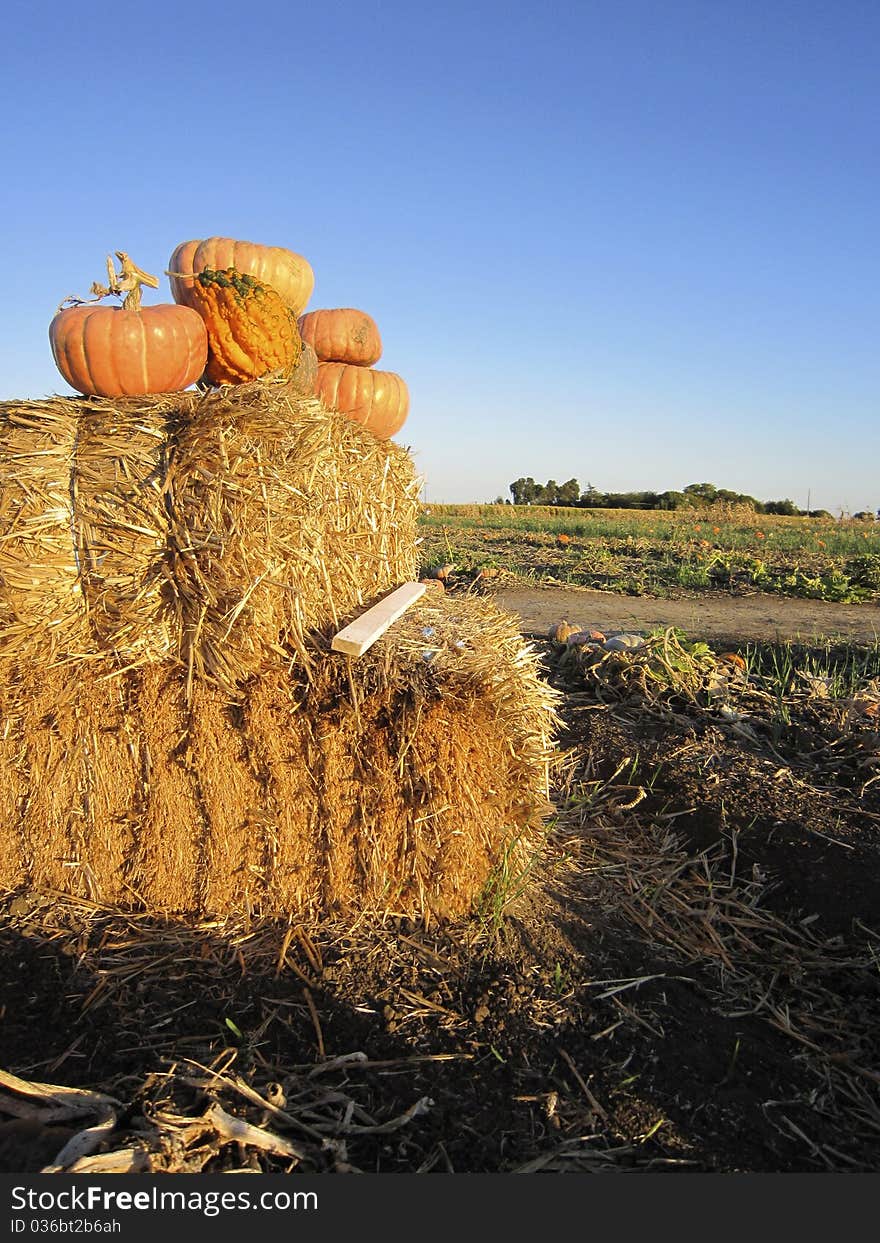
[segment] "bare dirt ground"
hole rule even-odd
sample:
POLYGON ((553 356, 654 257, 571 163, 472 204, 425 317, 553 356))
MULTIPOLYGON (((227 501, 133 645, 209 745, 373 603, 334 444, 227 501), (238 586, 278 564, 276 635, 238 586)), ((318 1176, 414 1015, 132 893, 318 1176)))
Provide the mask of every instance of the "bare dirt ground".
MULTIPOLYGON (((880 1168, 880 701, 873 693, 840 703, 808 684, 785 706, 729 673, 729 696, 712 698, 686 662, 663 684, 678 653, 659 644, 650 660, 620 654, 594 665, 539 638, 547 678, 560 692, 562 763, 554 783, 555 812, 528 874, 507 878, 504 916, 488 902, 482 913, 453 926, 396 918, 307 929, 281 926, 191 928, 25 892, 0 895, 0 1068, 28 1081, 84 1088, 110 1095, 93 1108, 105 1121, 96 1147, 69 1170, 365 1172, 869 1172, 880 1168), (258 1128, 234 1140, 229 1118, 258 1128)), ((610 629, 678 625, 700 638, 740 639, 835 633, 872 641, 878 610, 763 597, 654 601, 578 591, 504 589, 497 596, 536 635, 562 617, 610 629)), ((62 1102, 22 1094, 0 1078, 0 1171, 40 1171, 95 1117, 65 1116, 62 1102)))
POLYGON ((614 593, 549 585, 528 587, 504 585, 494 591, 498 604, 521 617, 524 634, 545 636, 550 625, 564 619, 600 629, 647 631, 659 626, 680 628, 694 638, 723 642, 772 641, 777 638, 811 642, 818 637, 841 638, 868 644, 880 638, 880 607, 873 604, 840 604, 825 601, 760 594, 747 595, 709 594, 679 599, 658 599, 647 596, 632 597, 614 593))

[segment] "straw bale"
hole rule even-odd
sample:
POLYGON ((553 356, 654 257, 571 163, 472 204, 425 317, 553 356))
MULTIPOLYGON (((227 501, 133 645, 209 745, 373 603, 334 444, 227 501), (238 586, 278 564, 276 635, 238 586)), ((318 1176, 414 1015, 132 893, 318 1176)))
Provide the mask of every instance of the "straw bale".
POLYGON ((83 664, 110 652, 120 668, 171 658, 184 662, 190 682, 203 677, 230 690, 278 656, 308 663, 308 632, 336 621, 415 573, 419 481, 409 453, 282 382, 259 382, 203 394, 194 392, 118 400, 67 398, 0 403, 0 659, 20 660, 28 653, 47 663, 83 664))
POLYGON ((281 651, 308 664, 307 632, 332 624, 417 572, 416 529, 420 483, 409 454, 399 446, 379 439, 347 417, 326 411, 318 400, 298 395, 282 382, 227 388, 200 401, 178 431, 166 483, 173 592, 170 597, 177 619, 179 653, 196 675, 231 689, 281 651))
POLYGON ((237 698, 201 681, 187 694, 186 671, 174 660, 130 669, 108 679, 94 662, 62 687, 0 667, 0 709, 3 719, 0 807, 0 880, 9 888, 51 889, 100 903, 179 916, 218 916, 233 912, 311 918, 343 910, 457 915, 471 908, 502 858, 524 858, 548 809, 548 766, 554 754, 555 696, 539 676, 536 656, 520 637, 516 620, 485 600, 442 598, 419 602, 358 661, 329 651, 329 630, 313 643, 309 668, 282 660, 251 678, 237 698))
POLYGON ((161 491, 170 427, 192 395, 182 394, 148 401, 63 398, 0 404, 0 657, 19 658, 27 653, 49 662, 80 662, 112 650, 124 661, 162 657, 171 651, 171 634, 159 615, 166 522, 161 491))
POLYGON ((89 868, 78 865, 87 835, 89 853, 101 858, 106 873, 121 876, 121 867, 134 841, 136 809, 126 791, 136 786, 140 778, 140 762, 125 715, 124 688, 119 682, 98 675, 98 666, 90 665, 87 711, 82 706, 83 683, 72 682, 64 670, 25 662, 19 669, 7 664, 0 680, 0 882, 24 871, 42 876, 45 886, 67 891, 71 868, 80 876, 80 893, 92 892, 89 868))
POLYGON ((71 538, 73 520, 69 468, 75 436, 75 419, 71 418, 67 402, 7 404, 0 420, 0 629, 4 647, 20 649, 32 634, 38 631, 48 645, 60 634, 65 642, 82 645, 86 630, 78 570, 71 538))
POLYGON ((115 651, 124 661, 158 659, 172 652, 172 636, 161 612, 165 581, 166 535, 167 524, 163 486, 167 470, 169 439, 176 421, 193 398, 184 394, 172 401, 166 396, 145 404, 99 405, 84 409, 78 417, 75 450, 71 466, 77 557, 94 645, 101 651, 115 651))

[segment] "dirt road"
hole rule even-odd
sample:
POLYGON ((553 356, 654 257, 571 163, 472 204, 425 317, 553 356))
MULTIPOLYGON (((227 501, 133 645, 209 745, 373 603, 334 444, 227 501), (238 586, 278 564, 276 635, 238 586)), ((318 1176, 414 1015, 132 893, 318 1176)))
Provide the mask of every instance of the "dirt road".
POLYGON ((789 639, 808 642, 821 638, 841 638, 868 644, 880 640, 880 606, 872 603, 849 605, 814 600, 757 594, 748 596, 705 595, 699 598, 666 599, 627 596, 585 589, 516 586, 499 588, 495 594, 498 604, 521 617, 523 634, 544 636, 551 624, 566 619, 591 629, 647 631, 657 626, 675 626, 694 639, 735 641, 789 639))

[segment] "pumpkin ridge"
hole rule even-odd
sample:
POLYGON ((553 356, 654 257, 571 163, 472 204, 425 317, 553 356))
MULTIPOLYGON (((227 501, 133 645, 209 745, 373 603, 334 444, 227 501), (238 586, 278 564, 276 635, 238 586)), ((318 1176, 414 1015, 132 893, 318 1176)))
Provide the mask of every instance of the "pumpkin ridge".
MULTIPOLYGON (((50 325, 50 341, 57 366, 63 377, 73 376, 77 371, 89 374, 85 359, 77 355, 77 339, 71 329, 74 319, 72 315, 60 321, 57 315, 52 323, 57 325, 54 340, 50 325)), ((82 315, 76 314, 77 324, 83 319, 82 315)), ((81 333, 79 343, 81 353, 81 333)))
MULTIPOLYGON (((82 358, 86 373, 91 383, 97 392, 103 383, 103 379, 101 362, 110 340, 109 319, 107 322, 108 332, 101 334, 101 321, 92 310, 84 317, 82 341, 82 358), (93 356, 92 350, 93 343, 97 348, 93 356)), ((115 315, 115 308, 111 313, 115 315)))
MULTIPOLYGON (((97 316, 93 310, 85 317, 82 336, 82 354, 88 378, 95 392, 100 392, 105 385, 107 374, 107 356, 108 348, 112 353, 114 344, 111 329, 119 308, 109 308, 108 317, 97 316)), ((114 358, 109 371, 117 371, 114 358)))
MULTIPOLYGON (((141 376, 144 387, 148 387, 150 382, 148 374, 148 338, 156 337, 151 318, 144 313, 138 312, 138 317, 131 326, 132 335, 137 341, 138 354, 140 358, 141 376)), ((163 360, 162 369, 157 378, 157 386, 164 387, 167 379, 167 366, 163 360)))
MULTIPOLYGON (((177 347, 173 354, 174 357, 182 356, 189 360, 189 339, 186 337, 182 337, 182 326, 176 323, 169 326, 169 333, 175 346, 177 347), (181 355, 184 350, 185 354, 181 355)), ((176 383, 178 379, 179 366, 173 376, 169 376, 170 380, 176 383)))
POLYGON ((189 334, 184 334, 184 325, 180 320, 175 320, 166 327, 174 347, 171 352, 171 359, 179 358, 180 360, 172 374, 170 360, 169 366, 168 383, 174 387, 178 387, 192 363, 192 354, 189 334))

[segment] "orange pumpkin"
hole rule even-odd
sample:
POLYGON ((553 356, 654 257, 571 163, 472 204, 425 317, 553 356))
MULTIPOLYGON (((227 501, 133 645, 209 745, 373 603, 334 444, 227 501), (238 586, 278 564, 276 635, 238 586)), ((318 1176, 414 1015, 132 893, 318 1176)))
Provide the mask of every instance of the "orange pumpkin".
POLYGON ((295 320, 278 293, 249 275, 230 269, 217 272, 207 269, 200 272, 193 285, 194 306, 204 321, 208 336, 208 360, 204 378, 213 385, 233 385, 254 380, 275 371, 290 374, 300 356, 301 342, 295 320))
POLYGON ((366 313, 352 308, 317 309, 302 316, 299 321, 299 330, 304 341, 312 345, 319 360, 345 362, 363 366, 371 366, 379 360, 382 352, 381 338, 375 321, 366 313))
POLYGON ((109 259, 110 288, 93 285, 96 301, 111 294, 127 293, 123 306, 103 306, 83 302, 59 309, 49 325, 49 339, 55 363, 66 382, 81 394, 106 397, 137 396, 172 392, 187 388, 201 377, 207 361, 208 343, 205 325, 195 310, 174 304, 140 307, 140 285, 158 286, 158 281, 135 266, 124 252, 116 252, 122 263, 122 273, 117 276, 109 259))
POLYGON ((548 639, 559 644, 564 644, 568 640, 569 636, 579 633, 583 628, 579 625, 572 623, 567 620, 564 620, 551 625, 548 631, 548 639))
POLYGON ((190 306, 194 305, 192 293, 195 278, 202 270, 225 270, 231 267, 240 273, 252 276, 261 284, 276 289, 295 317, 301 315, 311 296, 314 286, 314 272, 306 259, 286 248, 269 246, 214 235, 208 239, 187 241, 177 246, 169 262, 169 281, 175 302, 190 306))
POLYGON ((326 407, 344 414, 367 427, 380 439, 387 439, 401 429, 409 413, 409 394, 405 381, 396 373, 377 370, 373 368, 331 361, 318 363, 317 395, 326 407))

